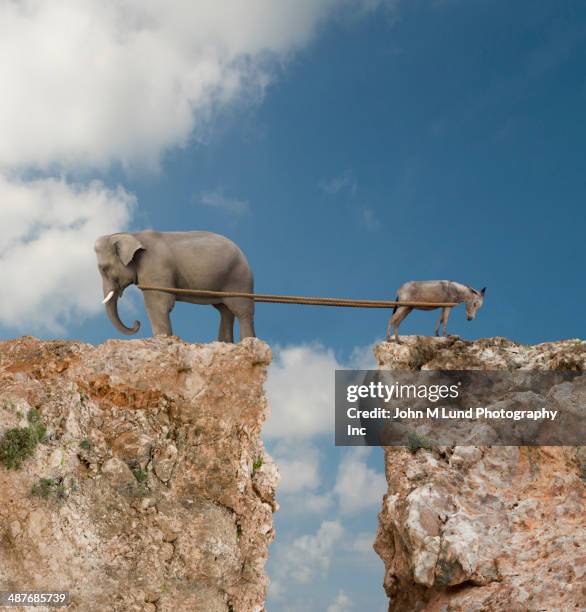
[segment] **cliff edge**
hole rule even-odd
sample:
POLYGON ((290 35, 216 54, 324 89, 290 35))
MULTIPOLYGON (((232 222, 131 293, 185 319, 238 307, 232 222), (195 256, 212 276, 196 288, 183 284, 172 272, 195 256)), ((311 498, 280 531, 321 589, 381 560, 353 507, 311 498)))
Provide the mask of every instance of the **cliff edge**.
MULTIPOLYGON (((450 612, 476 610, 581 610, 586 602, 586 456, 583 447, 484 447, 456 446, 412 449, 385 447, 385 468, 388 490, 384 497, 374 548, 385 563, 384 585, 392 611, 415 610, 450 612)), ((374 348, 380 369, 467 370, 571 370, 577 372, 586 370, 586 342, 571 340, 530 346, 517 344, 502 338, 491 338, 467 342, 454 337, 444 338, 406 337, 403 344, 383 343, 374 348)), ((576 404, 586 411, 586 376, 577 376, 571 393, 576 404)))
POLYGON ((264 571, 268 547, 273 538, 272 513, 276 509, 275 492, 278 472, 259 439, 268 408, 263 387, 272 352, 262 341, 250 338, 238 344, 189 345, 174 337, 127 341, 109 341, 99 346, 67 341, 46 342, 27 337, 0 344, 0 590, 69 590, 72 610, 249 612, 263 610, 267 580, 264 571))

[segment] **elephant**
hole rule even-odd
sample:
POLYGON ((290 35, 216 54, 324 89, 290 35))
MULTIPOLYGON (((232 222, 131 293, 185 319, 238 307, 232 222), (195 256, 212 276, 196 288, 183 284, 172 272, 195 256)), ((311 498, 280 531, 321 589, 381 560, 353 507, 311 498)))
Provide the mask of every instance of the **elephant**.
MULTIPOLYGON (((118 233, 102 236, 96 240, 95 247, 99 271, 103 282, 104 305, 111 322, 122 334, 131 335, 137 333, 140 328, 140 321, 135 321, 132 327, 128 327, 120 320, 117 304, 125 288, 132 284, 185 289, 194 289, 229 292, 253 293, 253 275, 245 256, 238 246, 226 237, 205 231, 165 232, 146 230, 133 233, 118 233)), ((148 290, 143 292, 146 309, 154 335, 172 335, 170 314, 177 300, 197 304, 210 304, 219 311, 221 319, 219 329, 218 340, 224 342, 234 342, 234 317, 239 318, 240 338, 255 337, 254 324, 254 300, 250 298, 234 297, 199 297, 148 290)))

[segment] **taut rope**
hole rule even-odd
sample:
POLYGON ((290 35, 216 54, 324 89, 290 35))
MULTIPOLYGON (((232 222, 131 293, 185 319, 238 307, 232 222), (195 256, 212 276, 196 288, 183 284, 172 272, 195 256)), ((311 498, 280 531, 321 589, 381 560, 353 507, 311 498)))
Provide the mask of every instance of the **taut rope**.
POLYGON ((181 295, 190 295, 196 297, 239 297, 252 299, 257 302, 276 303, 339 307, 372 308, 389 308, 397 306, 424 307, 455 307, 457 302, 403 302, 379 300, 358 300, 334 298, 292 296, 260 294, 253 294, 237 292, 224 292, 160 287, 154 286, 138 285, 138 288, 144 291, 157 291, 181 295))

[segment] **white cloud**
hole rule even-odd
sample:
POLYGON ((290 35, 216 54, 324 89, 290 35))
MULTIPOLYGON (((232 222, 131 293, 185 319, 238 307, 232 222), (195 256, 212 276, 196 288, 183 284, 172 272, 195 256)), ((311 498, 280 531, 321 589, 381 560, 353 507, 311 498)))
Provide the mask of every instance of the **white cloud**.
POLYGON ((334 488, 334 493, 338 496, 340 512, 344 514, 354 514, 368 508, 379 505, 387 486, 386 479, 383 473, 377 472, 367 465, 366 460, 372 449, 367 447, 352 447, 346 453, 339 466, 337 478, 334 488))
MULTIPOLYGON (((156 0, 21 0, 17 2, 0 1, 0 78, 2 89, 0 100, 0 242, 12 244, 11 251, 3 251, 3 284, 12 297, 0 306, 0 322, 20 327, 32 317, 32 327, 58 329, 72 317, 93 314, 97 287, 92 249, 87 247, 99 233, 121 229, 131 223, 130 195, 120 190, 109 191, 101 185, 66 185, 67 175, 92 176, 118 163, 125 168, 156 167, 165 152, 197 138, 219 111, 241 101, 258 101, 283 62, 312 39, 323 20, 339 12, 358 16, 394 2, 387 0, 230 0, 171 0, 167 3, 156 0), (58 173, 59 179, 25 182, 32 171, 50 176, 58 173)), ((202 203, 238 213, 247 211, 247 202, 208 194, 202 203)))
MULTIPOLYGON (((287 499, 282 499, 282 505, 292 509, 295 514, 323 513, 337 504, 341 514, 352 514, 380 503, 386 484, 383 474, 374 471, 366 465, 366 459, 371 449, 360 447, 349 449, 340 464, 335 485, 324 491, 320 467, 320 455, 314 444, 307 440, 332 432, 334 425, 334 371, 345 367, 336 360, 333 351, 318 344, 275 348, 266 386, 269 402, 273 409, 264 429, 264 435, 275 444, 271 449, 282 475, 279 493, 287 499)), ((349 367, 363 369, 374 367, 371 344, 354 348, 349 359, 349 367)))
POLYGON ((271 454, 279 466, 280 478, 278 494, 281 505, 288 515, 294 515, 321 514, 331 507, 335 501, 331 491, 321 493, 317 491, 323 483, 320 463, 321 455, 315 444, 295 438, 291 440, 282 439, 271 450, 271 454))
MULTIPOLYGON (((278 541, 272 554, 270 598, 287 604, 283 608, 291 611, 311 608, 308 599, 329 569, 333 559, 341 553, 364 562, 378 561, 372 549, 373 533, 347 531, 341 521, 347 516, 354 516, 362 511, 370 512, 380 504, 387 485, 384 475, 369 467, 366 462, 371 449, 367 447, 354 447, 346 450, 338 467, 334 483, 325 481, 317 445, 323 434, 333 434, 334 371, 345 367, 337 361, 333 352, 318 344, 276 348, 267 383, 269 401, 273 410, 264 432, 269 439, 271 453, 279 466, 282 477, 279 493, 282 510, 297 523, 300 516, 320 520, 326 512, 334 520, 322 521, 315 533, 306 533, 292 540, 278 541), (303 593, 303 603, 298 604, 292 598, 292 583, 296 583, 295 594, 303 593)), ((371 345, 354 348, 347 364, 358 369, 373 365, 371 345)), ((343 592, 330 606, 331 610, 348 610, 352 603, 343 592)))
POLYGON ((270 404, 279 410, 274 409, 264 428, 264 435, 268 438, 277 438, 308 437, 332 432, 334 420, 334 371, 343 368, 336 359, 332 350, 326 349, 318 344, 287 347, 274 349, 274 360, 270 367, 266 388, 270 404))
MULTIPOLYGON (((302 494, 297 495, 294 499, 297 505, 293 510, 293 514, 314 514, 319 515, 324 513, 331 508, 334 502, 333 496, 330 491, 321 494, 317 493, 305 492, 302 494)), ((288 502, 285 500, 282 505, 288 502)))
POLYGON ((361 219, 363 224, 368 231, 374 232, 380 229, 381 224, 375 213, 371 208, 366 207, 361 209, 361 219))
POLYGON ((269 598, 270 597, 278 600, 284 597, 286 590, 285 584, 275 578, 271 576, 269 581, 268 594, 269 598))
POLYGON ((285 347, 276 347, 273 351, 273 362, 270 367, 266 388, 270 404, 274 407, 264 429, 264 434, 270 439, 307 438, 332 432, 334 424, 334 378, 336 369, 375 369, 376 365, 372 350, 374 344, 355 347, 352 351, 345 366, 336 359, 333 351, 317 343, 303 345, 293 345, 285 347))
POLYGON ((279 558, 277 580, 279 584, 283 583, 282 576, 299 584, 306 584, 324 575, 328 572, 336 547, 344 535, 344 529, 339 521, 323 521, 315 534, 306 534, 301 536, 279 549, 279 558))
MULTIPOLYGON (((355 534, 350 537, 346 543, 345 549, 351 552, 369 556, 370 557, 374 557, 373 544, 375 540, 375 536, 374 533, 364 531, 355 534)), ((380 501, 382 501, 382 495, 380 501)))
POLYGON ((135 202, 134 198, 121 188, 110 190, 98 181, 86 186, 70 185, 60 179, 48 179, 25 182, 16 180, 10 181, 0 174, 0 206, 2 217, 0 236, 0 265, 3 295, 11 297, 0 301, 0 324, 21 329, 61 332, 69 320, 101 311, 101 287, 93 250, 94 239, 99 235, 123 229, 129 221, 135 202))
MULTIPOLYGON (((331 434, 334 426, 334 371, 345 367, 337 361, 333 352, 318 344, 286 347, 277 347, 274 352, 274 361, 270 368, 266 386, 269 402, 273 408, 264 430, 265 436, 275 444, 271 449, 282 475, 280 493, 288 497, 288 507, 298 507, 307 513, 324 511, 337 504, 340 514, 353 514, 378 505, 386 489, 385 475, 367 466, 367 459, 372 449, 365 447, 354 447, 347 450, 340 463, 334 487, 324 491, 320 468, 320 455, 314 443, 308 440, 324 434, 331 434)), ((349 359, 350 368, 365 369, 374 366, 372 355, 372 344, 354 348, 349 359)))
POLYGON ((351 170, 346 170, 341 174, 329 179, 323 179, 319 184, 319 188, 325 193, 329 195, 335 195, 345 191, 353 196, 356 192, 358 184, 351 170))
POLYGON ((319 485, 321 480, 320 476, 319 453, 316 447, 306 442, 296 440, 288 442, 284 440, 272 449, 271 453, 278 464, 281 477, 279 485, 279 493, 288 494, 309 490, 315 490, 319 485))
POLYGON ((294 540, 291 546, 291 575, 295 581, 300 583, 309 582, 316 572, 325 574, 329 569, 335 548, 344 535, 344 529, 339 521, 323 521, 315 535, 304 535, 294 540))
POLYGON ((327 607, 327 612, 345 612, 349 611, 353 607, 353 603, 343 590, 340 590, 335 600, 327 607))
POLYGON ((213 208, 223 210, 234 215, 242 215, 250 213, 250 207, 247 201, 227 196, 220 190, 203 193, 198 200, 200 204, 213 208))
POLYGON ((120 161, 123 165, 157 162, 162 152, 176 146, 183 146, 214 111, 243 97, 258 99, 272 76, 275 64, 310 41, 322 19, 343 8, 353 15, 374 10, 383 2, 368 0, 233 0, 172 0, 164 3, 157 0, 54 0, 47 2, 26 0, 0 3, 0 56, 8 60, 0 63, 1 100, 0 105, 0 168, 36 167, 45 168, 97 167, 120 161))
POLYGON ((369 369, 377 369, 377 364, 374 356, 373 349, 377 342, 376 340, 370 344, 354 347, 350 355, 348 366, 352 369, 366 370, 369 369))

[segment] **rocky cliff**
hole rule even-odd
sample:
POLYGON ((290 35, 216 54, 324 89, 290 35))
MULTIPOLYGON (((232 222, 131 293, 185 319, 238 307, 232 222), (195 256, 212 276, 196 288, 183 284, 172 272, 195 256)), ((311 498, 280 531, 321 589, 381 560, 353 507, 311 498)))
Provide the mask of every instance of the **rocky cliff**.
MULTIPOLYGON (((388 491, 384 497, 375 547, 385 565, 384 587, 389 598, 389 611, 420 610, 443 612, 479 610, 577 610, 586 607, 586 455, 583 447, 483 447, 457 446, 426 449, 385 448, 385 465, 388 491)), ((383 343, 374 348, 380 369, 465 369, 544 369, 583 371, 586 367, 586 342, 572 340, 531 346, 516 344, 500 337, 469 342, 456 339, 408 337, 404 344, 383 343)), ((575 403, 586 411, 586 376, 577 378, 573 390, 575 403)))
POLYGON ((263 388, 271 349, 258 339, 247 339, 239 344, 188 345, 175 338, 107 342, 97 347, 75 342, 43 342, 29 337, 0 343, 0 590, 70 590, 73 610, 246 612, 263 610, 266 584, 264 569, 268 546, 273 537, 272 514, 275 509, 276 467, 264 450, 258 435, 268 410, 263 388))

